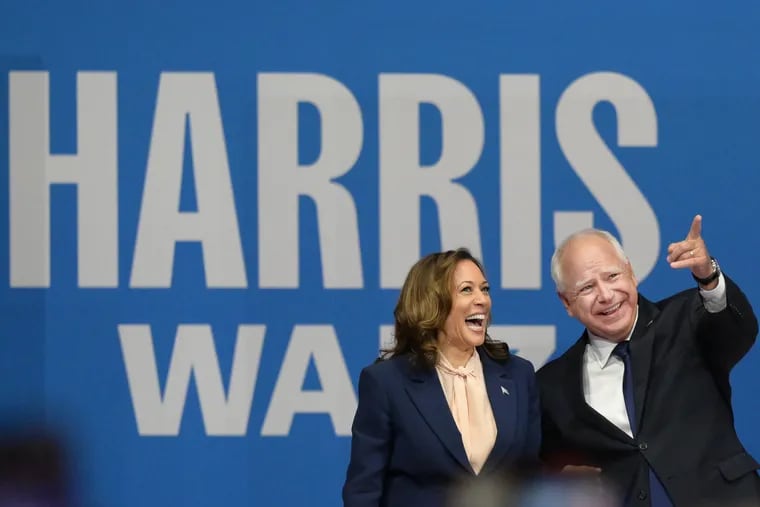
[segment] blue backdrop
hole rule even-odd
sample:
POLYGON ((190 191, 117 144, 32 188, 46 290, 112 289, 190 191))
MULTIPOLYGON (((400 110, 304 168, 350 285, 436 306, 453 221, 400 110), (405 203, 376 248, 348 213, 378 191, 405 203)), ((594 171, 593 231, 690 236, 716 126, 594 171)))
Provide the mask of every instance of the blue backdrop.
MULTIPOLYGON (((759 6, 747 2, 738 4, 638 2, 634 7, 600 2, 306 2, 73 2, 5 2, 0 9, 0 193, 6 205, 0 207, 0 408, 4 422, 44 423, 62 437, 70 456, 72 479, 83 506, 338 505, 348 457, 357 377, 389 335, 393 307, 406 270, 423 253, 464 245, 483 259, 493 288, 494 335, 539 366, 571 344, 581 331, 556 298, 548 271, 552 248, 571 230, 592 224, 618 233, 631 257, 644 294, 655 299, 692 285, 689 273, 671 270, 665 261, 667 243, 684 239, 694 214, 703 214, 706 245, 756 305, 760 303, 757 262, 758 170, 757 139, 760 134, 759 6)), ((760 353, 756 347, 733 372, 736 426, 750 453, 760 456, 760 412, 755 401, 760 353)))

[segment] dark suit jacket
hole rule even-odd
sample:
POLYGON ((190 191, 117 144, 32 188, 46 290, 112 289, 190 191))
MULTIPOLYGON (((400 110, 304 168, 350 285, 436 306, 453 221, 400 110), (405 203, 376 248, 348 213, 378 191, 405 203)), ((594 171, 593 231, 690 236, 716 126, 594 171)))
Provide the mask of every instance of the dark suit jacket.
POLYGON ((543 433, 542 457, 551 465, 558 467, 568 464, 597 466, 603 470, 602 474, 622 495, 631 494, 638 505, 648 506, 648 463, 659 477, 676 506, 729 505, 740 499, 760 505, 756 468, 760 466, 744 449, 735 432, 731 402, 730 371, 752 346, 758 331, 757 320, 746 297, 732 281, 726 277, 727 308, 718 314, 707 313, 697 289, 687 290, 655 304, 640 296, 638 319, 630 344, 635 392, 635 413, 639 430, 634 440, 585 403, 582 384, 583 355, 588 339, 586 333, 560 357, 541 368, 537 374, 541 393, 543 433))
MULTIPOLYGON (((474 479, 475 475, 466 456, 461 437, 453 418, 435 370, 415 368, 407 357, 401 356, 378 362, 364 369, 359 378, 359 402, 353 425, 351 457, 343 492, 343 499, 345 507, 411 506, 409 507, 444 506, 449 488, 460 480, 474 479)), ((537 461, 540 442, 540 425, 538 395, 533 366, 527 360, 514 356, 504 363, 496 362, 479 349, 488 394, 497 427, 497 435, 494 447, 477 479, 509 473, 512 466, 534 465, 537 461)))

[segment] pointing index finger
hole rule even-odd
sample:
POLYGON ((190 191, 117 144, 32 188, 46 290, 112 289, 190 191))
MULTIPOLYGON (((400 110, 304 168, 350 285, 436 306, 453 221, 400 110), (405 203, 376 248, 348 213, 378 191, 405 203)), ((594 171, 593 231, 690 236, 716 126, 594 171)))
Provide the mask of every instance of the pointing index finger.
POLYGON ((696 215, 693 220, 688 234, 686 239, 691 240, 697 239, 701 237, 701 225, 702 219, 701 215, 696 215))

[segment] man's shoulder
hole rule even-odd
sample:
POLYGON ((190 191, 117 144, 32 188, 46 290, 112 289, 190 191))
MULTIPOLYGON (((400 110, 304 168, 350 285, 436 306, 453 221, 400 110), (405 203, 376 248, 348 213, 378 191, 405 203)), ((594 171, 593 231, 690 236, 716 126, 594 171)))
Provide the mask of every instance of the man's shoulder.
POLYGON ((682 304, 694 298, 698 294, 698 290, 695 288, 688 288, 654 302, 651 301, 642 295, 644 301, 655 306, 661 311, 674 304, 682 304))
POLYGON ((558 357, 544 364, 536 373, 539 383, 546 382, 555 382, 559 378, 561 379, 565 377, 567 370, 572 364, 570 357, 572 354, 571 352, 573 348, 578 346, 577 342, 571 346, 571 347, 558 357))

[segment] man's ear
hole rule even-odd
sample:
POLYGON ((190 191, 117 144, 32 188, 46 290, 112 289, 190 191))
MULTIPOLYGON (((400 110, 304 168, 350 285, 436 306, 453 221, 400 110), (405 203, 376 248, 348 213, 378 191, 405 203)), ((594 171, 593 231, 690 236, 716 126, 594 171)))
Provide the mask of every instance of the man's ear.
POLYGON ((567 312, 570 317, 574 317, 574 315, 569 299, 562 293, 557 291, 557 295, 565 308, 567 312))

